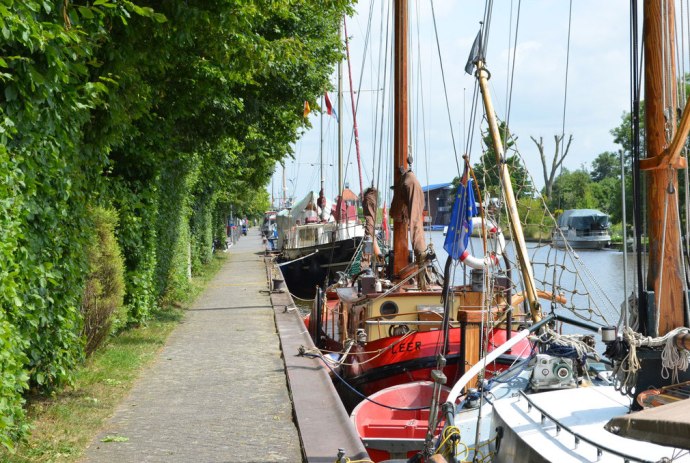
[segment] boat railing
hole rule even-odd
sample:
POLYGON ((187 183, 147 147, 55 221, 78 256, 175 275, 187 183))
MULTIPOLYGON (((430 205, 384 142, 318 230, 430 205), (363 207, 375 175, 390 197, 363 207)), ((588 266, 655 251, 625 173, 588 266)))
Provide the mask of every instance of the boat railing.
POLYGON ((334 240, 340 240, 358 237, 364 235, 364 229, 362 225, 358 219, 353 221, 348 221, 339 223, 333 233, 338 235, 334 240))
POLYGON ((562 423, 536 404, 524 391, 519 391, 520 396, 526 400, 528 405, 527 414, 534 408, 540 413, 542 426, 547 418, 556 425, 556 437, 562 430, 573 436, 576 449, 580 442, 584 442, 595 448, 597 453, 597 460, 601 459, 604 452, 621 458, 627 462, 631 462, 652 463, 648 460, 646 460, 620 452, 602 445, 587 437, 571 429, 566 425, 562 423))
POLYGON ((299 248, 312 246, 329 243, 333 241, 333 233, 334 225, 331 223, 314 223, 312 224, 299 225, 290 230, 286 234, 286 240, 289 248, 299 248))
POLYGON ((609 235, 609 231, 607 229, 597 230, 581 229, 577 229, 576 232, 576 236, 586 237, 605 236, 609 235))
MULTIPOLYGON (((408 312, 370 317, 360 321, 360 327, 376 328, 377 326, 389 328, 395 326, 406 326, 411 329, 415 329, 419 331, 428 331, 436 327, 441 327, 443 320, 443 316, 442 312, 408 312), (435 316, 439 319, 434 319, 435 316)), ((455 321, 450 321, 450 327, 456 327, 460 326, 459 322, 455 321)))
POLYGON ((304 224, 296 226, 285 232, 285 240, 288 248, 299 248, 331 243, 341 240, 364 236, 364 229, 362 225, 358 220, 338 223, 333 222, 304 224))
MULTIPOLYGON (((399 313, 395 314, 375 316, 361 320, 360 325, 373 326, 379 325, 384 326, 400 325, 421 326, 441 326, 443 318, 443 312, 427 311, 419 311, 417 312, 399 313), (416 315, 417 319, 399 319, 402 317, 415 317, 416 315)), ((511 319, 511 325, 517 324, 520 325, 527 321, 527 314, 512 314, 511 319)), ((507 323, 507 317, 503 316, 499 316, 495 321, 496 325, 494 327, 507 323)), ((450 323, 450 327, 459 327, 461 322, 451 318, 450 323)), ((480 313, 485 315, 488 311, 478 308, 470 311, 480 313)), ((492 319, 495 318, 499 313, 495 308, 490 311, 492 319)))

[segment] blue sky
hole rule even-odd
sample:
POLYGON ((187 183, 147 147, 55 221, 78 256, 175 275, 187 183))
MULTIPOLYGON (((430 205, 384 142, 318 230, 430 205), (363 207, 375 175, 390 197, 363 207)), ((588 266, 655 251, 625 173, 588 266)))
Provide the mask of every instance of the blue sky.
MULTIPOLYGON (((547 154, 553 152, 555 134, 561 134, 563 121, 568 33, 569 0, 497 0, 494 5, 487 54, 487 65, 491 72, 492 97, 499 119, 506 119, 508 60, 512 53, 509 31, 514 38, 517 7, 521 3, 510 117, 510 129, 518 138, 517 145, 537 185, 543 185, 539 154, 529 136, 544 137, 547 154)), ((564 166, 573 169, 589 165, 598 153, 617 150, 609 131, 620 124, 622 114, 629 108, 629 2, 621 0, 573 0, 565 127, 566 138, 570 133, 575 137, 564 166)), ((429 0, 410 2, 411 30, 410 62, 413 87, 410 92, 412 137, 415 169, 422 184, 449 182, 458 174, 445 102, 429 0)), ((360 0, 355 17, 348 19, 348 34, 351 38, 351 62, 355 89, 361 85, 358 119, 365 188, 378 178, 380 189, 387 190, 391 159, 388 139, 388 108, 385 117, 383 167, 379 169, 381 99, 384 93, 378 56, 384 42, 381 38, 381 10, 387 8, 387 2, 374 0, 370 45, 365 56, 364 47, 371 2, 360 0)), ((472 136, 467 132, 475 78, 464 73, 464 66, 484 12, 484 3, 477 0, 433 0, 457 153, 462 156, 464 143, 470 135, 474 141, 470 156, 475 163, 481 154, 477 129, 472 136)), ((302 198, 309 190, 319 191, 320 116, 314 111, 309 118, 312 126, 295 146, 295 159, 286 161, 287 195, 302 198)), ((360 192, 352 133, 352 110, 345 66, 343 122, 345 134, 346 180, 355 192, 360 192)), ((324 146, 326 192, 329 197, 335 196, 337 137, 336 119, 325 117, 324 122, 324 146)), ((282 169, 278 166, 271 189, 280 196, 282 169)), ((336 94, 330 93, 335 106, 336 94)), ((331 85, 337 85, 335 74, 331 85)))

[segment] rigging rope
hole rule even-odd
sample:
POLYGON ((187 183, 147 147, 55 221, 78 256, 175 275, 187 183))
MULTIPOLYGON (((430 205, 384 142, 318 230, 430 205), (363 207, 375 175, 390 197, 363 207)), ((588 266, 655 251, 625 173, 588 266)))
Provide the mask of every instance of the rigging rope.
MULTIPOLYGON (((393 87, 387 80, 392 80, 393 76, 392 72, 388 75, 389 66, 392 66, 392 59, 390 64, 388 63, 390 30, 390 19, 391 13, 390 2, 385 2, 388 6, 386 17, 386 36, 384 53, 383 78, 383 85, 389 92, 393 92, 393 87)), ((379 150, 379 163, 377 185, 381 185, 380 177, 382 161, 384 158, 384 131, 387 135, 387 142, 390 136, 390 120, 387 131, 384 130, 385 124, 385 119, 384 115, 385 111, 387 91, 382 92, 381 113, 381 125, 378 152, 379 150)), ((389 180, 389 169, 390 163, 386 163, 384 179, 389 180)), ((385 189, 383 201, 384 205, 388 203, 389 190, 385 189)))
POLYGON ((324 356, 320 354, 316 354, 307 352, 303 352, 302 355, 308 357, 321 359, 335 377, 345 385, 349 390, 362 399, 384 408, 401 411, 415 411, 428 410, 430 406, 416 407, 399 407, 383 404, 363 394, 346 381, 347 380, 337 373, 333 367, 328 362, 324 360, 324 356))
POLYGON ((486 57, 488 50, 488 45, 490 33, 492 15, 493 7, 493 0, 489 0, 485 3, 484 20, 482 24, 483 39, 482 46, 482 50, 480 56, 486 57))
POLYGON ((663 346, 662 357, 662 369, 661 374, 663 379, 667 379, 671 378, 673 382, 678 382, 678 371, 686 371, 689 365, 688 350, 676 347, 674 340, 677 335, 690 333, 690 328, 681 327, 675 329, 660 337, 655 337, 645 336, 629 328, 624 329, 623 333, 623 337, 629 346, 629 350, 628 354, 614 371, 619 374, 619 379, 623 385, 636 384, 633 378, 642 366, 637 356, 637 348, 644 346, 649 347, 659 347, 663 346))
MULTIPOLYGON (((569 5, 568 27, 566 60, 565 79, 564 91, 563 106, 562 121, 561 144, 561 153, 564 153, 565 145, 565 125, 567 106, 568 83, 569 73, 570 44, 571 38, 572 12, 572 0, 570 0, 569 5)), ((559 193, 559 207, 560 209, 562 195, 559 193)), ((561 162, 560 172, 561 176, 563 172, 563 165, 561 162)))
MULTIPOLYGON (((683 12, 683 4, 686 2, 680 2, 681 14, 681 32, 682 62, 681 81, 683 84, 683 91, 681 91, 681 99, 684 107, 687 103, 687 98, 685 92, 686 82, 685 51, 685 33, 684 24, 688 24, 688 31, 690 34, 690 7, 685 7, 685 12, 687 16, 687 22, 683 12)), ((685 190, 685 255, 690 249, 690 173, 687 168, 683 170, 683 178, 685 190)), ((690 300, 686 300, 686 320, 690 320, 690 300)), ((687 157, 688 151, 686 142, 683 147, 683 156, 687 157)), ((684 255, 681 259, 684 270, 687 263, 684 255)), ((685 278, 685 284, 688 284, 687 275, 685 278)))
MULTIPOLYGON (((353 129, 355 141, 359 179, 360 191, 360 198, 363 198, 364 191, 363 186, 359 137, 357 122, 357 107, 355 104, 352 75, 352 72, 349 47, 349 40, 347 32, 347 22, 344 16, 343 22, 345 38, 347 62, 348 66, 348 71, 353 120, 353 129)), ((369 34, 367 32, 367 39, 369 34)), ((361 86, 361 79, 360 81, 360 88, 361 86)))
POLYGON ((434 1, 432 0, 430 3, 431 7, 432 17, 439 61, 443 88, 447 112, 452 143, 454 154, 454 158, 456 163, 458 175, 460 175, 460 165, 457 152, 452 120, 449 103, 445 75, 441 50, 434 7, 434 1))
MULTIPOLYGON (((517 51, 517 43, 520 20, 521 0, 519 0, 517 12, 515 33, 513 45, 512 60, 512 68, 510 72, 510 76, 506 83, 507 93, 507 101, 506 118, 505 129, 503 137, 503 147, 505 152, 507 148, 507 142, 512 102, 512 98, 514 79, 515 67, 517 51)), ((511 2, 511 19, 512 17, 512 0, 511 2)), ((509 36, 509 44, 510 42, 510 34, 509 36)), ((509 59, 509 66, 510 64, 510 57, 509 59)), ((567 88, 567 82, 566 84, 566 90, 567 88)), ((511 26, 512 28, 512 21, 511 26)))
POLYGON ((629 318, 628 293, 627 287, 628 279, 628 251, 627 246, 628 242, 627 237, 627 233, 626 184, 625 167, 624 152, 622 149, 620 152, 621 178, 621 206, 623 246, 623 294, 624 298, 621 309, 621 316, 624 327, 628 327, 629 318))
MULTIPOLYGON (((415 115, 414 133, 419 134, 419 122, 421 118, 423 146, 423 156, 425 171, 425 184, 429 186, 429 164, 428 147, 426 138, 425 115, 424 100, 423 96, 422 63, 420 24, 419 23, 420 14, 419 9, 419 3, 416 1, 416 28, 417 50, 417 81, 416 90, 417 108, 415 115)), ((429 225, 433 219, 431 216, 431 190, 429 187, 424 195, 426 199, 426 209, 429 215, 427 216, 430 220, 429 225)), ((425 234, 425 239, 432 243, 431 227, 425 234)))
MULTIPOLYGON (((633 180, 632 185, 634 198, 642 198, 642 184, 639 164, 641 156, 640 147, 640 114, 641 68, 644 55, 639 45, 638 5, 636 0, 630 0, 631 18, 631 113, 631 122, 633 169, 633 180), (638 52, 640 57, 638 60, 638 52)), ((643 205, 641 201, 633 201, 633 224, 635 231, 634 250, 636 258, 636 267, 637 273, 636 286, 638 302, 638 320, 646 327, 646 314, 647 306, 644 296, 644 280, 642 262, 642 237, 644 230, 642 218, 643 212, 643 205)))
POLYGON ((387 67, 388 25, 388 17, 386 17, 386 24, 385 41, 384 38, 383 17, 384 13, 384 6, 389 2, 381 2, 381 22, 379 34, 379 44, 385 43, 385 47, 379 46, 378 68, 377 73, 376 88, 383 91, 377 92, 374 107, 374 115, 372 145, 372 182, 376 188, 380 191, 380 177, 382 154, 379 149, 378 170, 376 167, 376 142, 379 136, 378 132, 379 128, 378 121, 379 113, 381 117, 381 137, 383 133, 383 127, 385 100, 386 93, 384 88, 388 88, 386 84, 387 67), (381 109, 380 113, 378 112, 379 102, 381 98, 381 109), (383 74, 381 71, 381 64, 383 60, 383 74))

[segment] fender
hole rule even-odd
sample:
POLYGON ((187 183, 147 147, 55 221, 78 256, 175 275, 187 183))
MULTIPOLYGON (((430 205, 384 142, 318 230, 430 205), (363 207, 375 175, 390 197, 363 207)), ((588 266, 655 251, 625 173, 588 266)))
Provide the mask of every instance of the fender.
POLYGON ((497 248, 495 253, 491 253, 481 258, 474 256, 466 249, 459 260, 470 268, 481 269, 495 267, 499 266, 499 257, 505 252, 506 246, 505 239, 501 230, 491 219, 482 219, 482 217, 476 216, 471 218, 473 229, 484 226, 487 228, 487 235, 496 237, 497 248))

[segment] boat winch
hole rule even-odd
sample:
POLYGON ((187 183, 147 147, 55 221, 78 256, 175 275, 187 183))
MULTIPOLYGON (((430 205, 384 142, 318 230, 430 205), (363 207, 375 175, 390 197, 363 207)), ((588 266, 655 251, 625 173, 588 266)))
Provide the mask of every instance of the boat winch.
POLYGON ((538 354, 535 359, 535 362, 530 381, 531 388, 536 391, 543 390, 562 389, 575 387, 577 383, 573 367, 573 359, 567 358, 557 357, 545 354, 538 354))

